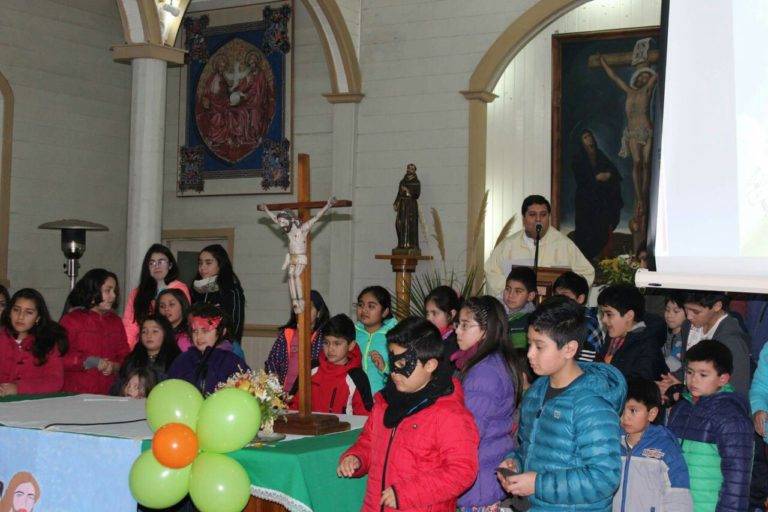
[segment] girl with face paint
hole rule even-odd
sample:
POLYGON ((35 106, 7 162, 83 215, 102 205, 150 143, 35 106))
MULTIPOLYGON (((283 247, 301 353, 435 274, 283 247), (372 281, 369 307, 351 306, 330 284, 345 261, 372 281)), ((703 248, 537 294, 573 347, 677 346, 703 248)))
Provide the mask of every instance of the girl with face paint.
POLYGON ((494 471, 507 453, 516 447, 515 437, 513 432, 514 416, 521 392, 516 353, 507 336, 508 329, 507 320, 503 305, 496 299, 490 296, 468 298, 460 311, 456 330, 459 349, 451 359, 459 370, 459 377, 465 392, 465 404, 474 417, 480 433, 479 459, 480 467, 477 479, 472 487, 460 497, 458 503, 460 511, 496 511, 506 495, 498 484, 494 471))
POLYGON ((188 320, 193 347, 183 353, 176 358, 168 371, 168 378, 176 378, 184 380, 194 385, 205 395, 212 393, 218 384, 227 380, 229 376, 239 371, 246 371, 250 369, 246 362, 234 353, 230 342, 226 341, 230 326, 230 320, 223 311, 217 307, 209 304, 196 304, 190 309, 188 320))

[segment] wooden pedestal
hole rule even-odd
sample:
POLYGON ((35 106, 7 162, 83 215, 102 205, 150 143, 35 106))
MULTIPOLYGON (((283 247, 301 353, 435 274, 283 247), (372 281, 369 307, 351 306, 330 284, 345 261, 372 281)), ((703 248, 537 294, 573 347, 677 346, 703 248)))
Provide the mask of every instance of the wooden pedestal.
POLYGON ((320 435, 350 430, 350 424, 347 422, 341 422, 338 417, 333 415, 313 414, 308 415, 292 414, 286 416, 287 421, 276 420, 274 424, 274 431, 279 433, 310 436, 320 435))
POLYGON ((423 256, 419 255, 397 254, 392 254, 386 255, 375 255, 375 259, 383 259, 390 260, 392 270, 396 275, 396 303, 397 307, 395 312, 398 320, 402 320, 409 315, 410 307, 411 275, 414 272, 419 261, 424 260, 432 260, 433 256, 427 255, 423 256))

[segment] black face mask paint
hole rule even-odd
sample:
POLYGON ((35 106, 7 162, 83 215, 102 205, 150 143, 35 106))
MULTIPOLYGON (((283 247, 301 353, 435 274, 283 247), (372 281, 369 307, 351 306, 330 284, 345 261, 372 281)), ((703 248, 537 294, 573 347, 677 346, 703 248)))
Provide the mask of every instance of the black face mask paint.
POLYGON ((390 372, 402 375, 406 378, 410 377, 415 370, 417 366, 418 361, 415 350, 410 346, 407 350, 399 355, 395 355, 392 351, 389 351, 390 372))

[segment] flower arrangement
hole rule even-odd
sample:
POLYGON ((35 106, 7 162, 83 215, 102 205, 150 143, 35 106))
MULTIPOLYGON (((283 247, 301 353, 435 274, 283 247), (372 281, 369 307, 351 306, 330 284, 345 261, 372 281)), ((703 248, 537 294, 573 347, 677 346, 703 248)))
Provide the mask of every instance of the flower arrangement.
POLYGON ((277 375, 261 370, 257 373, 252 370, 237 372, 230 376, 228 380, 218 385, 217 390, 225 388, 236 388, 247 392, 255 397, 260 402, 262 427, 265 434, 272 434, 275 420, 289 408, 287 404, 291 397, 282 388, 277 375))
POLYGON ((598 264, 600 269, 606 278, 607 283, 611 285, 620 284, 633 284, 635 274, 640 265, 639 260, 632 255, 628 254, 623 254, 612 258, 608 258, 601 260, 598 264))

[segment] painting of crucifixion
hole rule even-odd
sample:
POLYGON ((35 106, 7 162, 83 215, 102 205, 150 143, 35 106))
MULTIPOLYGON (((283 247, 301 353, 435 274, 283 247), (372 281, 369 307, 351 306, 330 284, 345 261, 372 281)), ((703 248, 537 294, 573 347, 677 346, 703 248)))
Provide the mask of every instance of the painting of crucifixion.
POLYGON ((571 237, 586 257, 594 263, 621 254, 632 254, 644 246, 647 230, 649 191, 660 57, 658 28, 648 28, 553 35, 552 170, 552 222, 564 233, 571 237))

